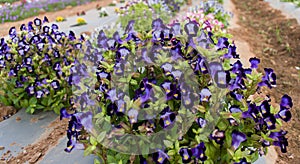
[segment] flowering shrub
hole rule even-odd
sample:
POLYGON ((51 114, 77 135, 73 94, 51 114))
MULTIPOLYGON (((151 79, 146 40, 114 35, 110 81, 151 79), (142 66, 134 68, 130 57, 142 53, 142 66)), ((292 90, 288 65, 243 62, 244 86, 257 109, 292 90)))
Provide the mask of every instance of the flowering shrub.
POLYGON ((284 154, 288 144, 285 131, 281 130, 281 121, 289 121, 291 117, 292 100, 287 94, 282 97, 279 108, 271 106, 269 96, 264 96, 260 91, 262 87, 273 88, 276 84, 276 76, 272 69, 266 67, 264 75, 256 71, 260 60, 256 58, 250 58, 251 68, 244 68, 236 51, 236 47, 230 39, 223 37, 216 37, 212 33, 200 28, 198 23, 191 21, 185 24, 174 23, 169 26, 164 24, 161 19, 155 19, 151 25, 150 33, 140 33, 135 30, 134 21, 130 21, 123 36, 117 32, 111 37, 106 36, 104 32, 100 32, 95 43, 88 41, 84 59, 91 68, 87 69, 90 77, 83 81, 80 86, 87 86, 74 92, 78 95, 80 105, 74 114, 69 114, 65 108, 61 108, 61 118, 70 118, 68 133, 68 140, 66 151, 70 151, 75 148, 80 149, 85 148, 85 154, 94 153, 107 163, 189 163, 246 163, 256 161, 259 155, 265 154, 270 145, 279 146, 284 154), (231 65, 230 60, 235 60, 231 65))
POLYGON ((18 108, 26 108, 26 112, 33 113, 36 109, 53 110, 58 113, 61 107, 69 107, 70 105, 69 100, 72 93, 71 86, 73 82, 74 78, 71 73, 78 70, 73 66, 76 61, 76 56, 81 53, 81 49, 83 38, 77 39, 72 31, 68 35, 59 31, 58 27, 55 23, 50 27, 43 24, 49 20, 45 17, 43 21, 37 18, 32 22, 30 21, 27 25, 22 24, 18 33, 16 27, 12 27, 9 31, 9 38, 6 42, 2 37, 0 47, 1 88, 6 94, 0 96, 0 101, 6 105, 12 105, 18 108))

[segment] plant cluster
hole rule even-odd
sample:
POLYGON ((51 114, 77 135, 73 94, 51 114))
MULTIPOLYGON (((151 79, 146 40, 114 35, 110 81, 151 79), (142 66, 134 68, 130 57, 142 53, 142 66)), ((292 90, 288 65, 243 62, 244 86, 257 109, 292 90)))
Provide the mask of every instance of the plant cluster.
POLYGON ((84 68, 76 68, 73 66, 76 61, 76 57, 81 51, 83 38, 77 39, 72 31, 68 35, 63 32, 60 32, 57 25, 53 24, 49 26, 43 24, 49 21, 45 16, 44 21, 37 18, 32 22, 30 21, 27 25, 22 23, 19 33, 15 27, 13 27, 9 30, 9 39, 5 41, 3 38, 1 39, 0 50, 1 89, 5 94, 0 96, 0 101, 4 104, 9 106, 12 105, 19 109, 24 107, 28 113, 34 113, 36 109, 43 110, 54 110, 57 114, 62 107, 67 107, 71 105, 69 101, 72 94, 71 86, 77 77, 72 76, 72 72, 79 71, 84 68))
POLYGON ((69 118, 68 141, 66 151, 70 152, 74 149, 85 149, 85 155, 93 153, 100 157, 104 163, 197 163, 248 163, 256 161, 259 156, 266 153, 268 147, 272 145, 279 146, 284 154, 287 150, 288 142, 285 136, 287 132, 282 130, 282 121, 288 122, 291 118, 292 99, 287 95, 283 95, 279 107, 275 107, 271 105, 269 97, 260 92, 262 87, 272 88, 276 86, 276 75, 271 68, 265 68, 265 73, 259 73, 257 69, 260 62, 258 58, 250 58, 251 68, 244 68, 236 51, 236 47, 233 41, 223 36, 217 35, 199 25, 196 21, 190 20, 186 23, 175 23, 168 25, 160 19, 154 19, 148 31, 139 31, 135 29, 137 21, 130 21, 121 36, 117 31, 111 37, 100 31, 96 40, 87 41, 85 52, 90 55, 83 57, 87 65, 92 66, 88 71, 89 77, 82 81, 80 86, 86 86, 73 92, 77 95, 80 104, 73 114, 69 113, 65 108, 61 108, 61 118, 69 118))

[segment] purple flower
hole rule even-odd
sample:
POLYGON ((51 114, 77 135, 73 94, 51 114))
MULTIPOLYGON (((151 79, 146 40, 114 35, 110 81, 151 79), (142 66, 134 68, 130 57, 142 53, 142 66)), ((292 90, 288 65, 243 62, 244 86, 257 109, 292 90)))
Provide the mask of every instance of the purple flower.
POLYGON ((232 132, 232 144, 231 144, 235 151, 238 147, 239 147, 241 143, 247 140, 247 138, 245 134, 235 130, 232 132))
POLYGON ((137 123, 138 119, 138 114, 139 114, 137 110, 132 108, 133 109, 130 109, 127 113, 127 114, 129 118, 130 123, 133 124, 133 123, 137 123))
POLYGON ((276 129, 276 119, 274 115, 270 115, 266 117, 264 117, 264 122, 268 129, 271 130, 276 129))
POLYGON ((204 118, 199 117, 198 119, 197 117, 197 122, 200 128, 204 128, 206 126, 207 122, 204 118))
POLYGON ((291 109, 293 105, 293 103, 291 97, 285 94, 281 99, 280 106, 282 108, 287 109, 291 109))
POLYGON ((290 121, 292 116, 291 112, 287 109, 282 109, 284 110, 280 110, 276 116, 277 117, 278 117, 285 121, 286 122, 290 121))
POLYGON ((254 69, 258 68, 258 64, 260 63, 260 59, 259 59, 255 57, 254 58, 250 58, 249 61, 251 64, 251 68, 254 69))
POLYGON ((243 111, 239 108, 240 107, 236 105, 232 105, 229 110, 230 110, 231 113, 240 113, 243 111))
POLYGON ((175 34, 173 35, 177 36, 182 34, 182 32, 181 28, 180 23, 175 23, 171 26, 171 30, 172 34, 175 34))
POLYGON ((42 25, 42 21, 38 18, 35 18, 34 21, 35 26, 41 26, 42 25))
POLYGON ((207 156, 205 156, 205 152, 206 148, 204 142, 201 142, 200 144, 193 148, 191 150, 194 157, 202 161, 203 163, 207 158, 207 156))
POLYGON ((185 163, 189 163, 191 160, 192 155, 192 151, 190 149, 186 148, 182 148, 179 150, 179 154, 180 154, 182 158, 182 162, 185 163))
POLYGON ((239 58, 239 56, 236 51, 236 46, 234 45, 230 45, 228 48, 228 53, 226 53, 223 57, 226 59, 235 58, 239 58))
POLYGON ((200 93, 200 101, 203 102, 208 102, 210 99, 212 95, 208 88, 203 88, 200 93))
POLYGON ((44 93, 42 90, 40 90, 36 92, 36 98, 39 99, 43 97, 44 93))
POLYGON ((152 29, 156 31, 156 30, 160 30, 159 31, 163 29, 164 27, 163 21, 162 20, 158 18, 159 19, 153 20, 152 25, 152 29))
POLYGON ((258 84, 259 87, 266 86, 270 88, 275 87, 276 85, 276 74, 272 71, 274 70, 270 68, 266 68, 264 69, 265 71, 265 76, 262 77, 262 81, 258 84))
POLYGON ((26 93, 27 91, 28 95, 33 96, 35 93, 35 87, 33 86, 28 86, 26 89, 26 93))
POLYGON ((285 131, 280 130, 282 131, 278 132, 271 132, 269 136, 270 138, 274 139, 273 144, 273 145, 278 146, 281 148, 281 152, 284 153, 288 152, 287 151, 288 142, 286 137, 284 136, 288 133, 285 131))
POLYGON ((185 25, 184 29, 186 33, 187 33, 189 37, 196 37, 199 29, 199 25, 195 22, 193 21, 191 21, 185 25))
POLYGON ((160 150, 157 150, 159 151, 153 154, 153 160, 158 164, 166 164, 168 161, 169 157, 164 151, 160 150))
POLYGON ((228 48, 229 45, 228 38, 226 38, 222 37, 221 39, 220 37, 216 46, 218 50, 225 49, 223 48, 228 48))
POLYGON ((62 120, 62 118, 71 118, 72 114, 69 114, 66 109, 67 108, 62 108, 60 111, 60 120, 62 120))
POLYGON ((210 138, 216 142, 217 144, 221 144, 222 145, 224 141, 225 137, 225 132, 221 130, 217 129, 215 129, 210 136, 210 138))
POLYGON ((240 101, 245 97, 241 94, 238 94, 236 89, 235 91, 231 91, 230 94, 231 97, 238 101, 240 101))
POLYGON ((12 38, 16 37, 17 33, 16 28, 15 27, 11 27, 9 31, 9 36, 12 38))
POLYGON ((172 125, 174 122, 176 118, 176 116, 174 112, 171 112, 169 107, 166 107, 161 113, 162 115, 160 117, 160 122, 159 120, 160 125, 164 128, 166 128, 172 125))
POLYGON ((60 85, 58 81, 57 80, 53 80, 50 85, 51 85, 51 86, 54 90, 58 90, 60 87, 60 85))
POLYGON ((165 63, 160 67, 162 68, 165 75, 167 76, 171 75, 171 74, 173 67, 170 63, 165 63))

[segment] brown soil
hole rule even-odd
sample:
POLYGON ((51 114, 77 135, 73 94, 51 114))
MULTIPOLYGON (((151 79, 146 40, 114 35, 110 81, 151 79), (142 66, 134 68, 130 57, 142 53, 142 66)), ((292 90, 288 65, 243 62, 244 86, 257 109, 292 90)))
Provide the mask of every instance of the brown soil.
POLYGON ((105 6, 109 5, 112 1, 113 0, 97 0, 97 1, 82 5, 74 7, 69 6, 66 8, 62 10, 54 12, 47 12, 41 13, 37 16, 29 18, 27 18, 23 20, 15 22, 10 22, 4 23, 0 25, 0 37, 6 36, 8 34, 8 30, 12 27, 14 26, 18 29, 23 24, 33 20, 36 17, 40 17, 38 18, 43 19, 44 15, 45 17, 46 15, 50 22, 55 21, 56 17, 60 16, 67 17, 77 15, 77 12, 87 11, 93 9, 95 9, 97 5, 100 6, 105 6))
POLYGON ((288 149, 288 153, 282 154, 279 148, 276 149, 279 155, 276 163, 298 164, 300 160, 300 147, 299 143, 300 139, 300 116, 299 111, 300 103, 299 99, 300 95, 300 78, 299 73, 295 67, 300 66, 300 27, 295 19, 287 19, 281 12, 270 7, 268 3, 260 0, 232 0, 236 7, 239 18, 238 24, 243 28, 229 30, 232 35, 238 36, 245 40, 250 44, 251 50, 255 55, 261 59, 261 64, 260 71, 263 72, 263 67, 273 68, 277 76, 277 87, 270 90, 264 91, 273 96, 274 100, 279 103, 282 95, 287 94, 292 97, 294 105, 292 109, 293 117, 291 121, 287 123, 284 123, 284 130, 289 130, 287 135, 289 143, 288 149))
POLYGON ((65 133, 67 128, 68 122, 67 118, 61 121, 58 116, 58 118, 54 121, 47 127, 46 126, 47 131, 43 134, 42 135, 39 140, 38 140, 34 143, 27 146, 23 148, 22 152, 17 155, 16 157, 12 157, 9 150, 7 152, 4 156, 10 158, 5 162, 8 164, 16 164, 28 162, 31 164, 32 163, 36 163, 41 160, 49 149, 57 145, 60 138, 64 137, 66 135, 65 133))
POLYGON ((14 107, 10 106, 4 106, 4 105, 0 103, 0 122, 6 119, 7 119, 16 113, 17 111, 14 107))

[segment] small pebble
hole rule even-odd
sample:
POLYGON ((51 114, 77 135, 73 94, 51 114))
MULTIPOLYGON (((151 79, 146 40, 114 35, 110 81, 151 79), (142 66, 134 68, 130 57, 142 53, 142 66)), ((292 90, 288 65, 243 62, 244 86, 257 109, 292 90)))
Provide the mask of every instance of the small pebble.
POLYGON ((4 146, 0 146, 0 150, 4 150, 6 148, 4 146))
POLYGON ((22 119, 20 117, 16 117, 16 121, 20 121, 22 119))

